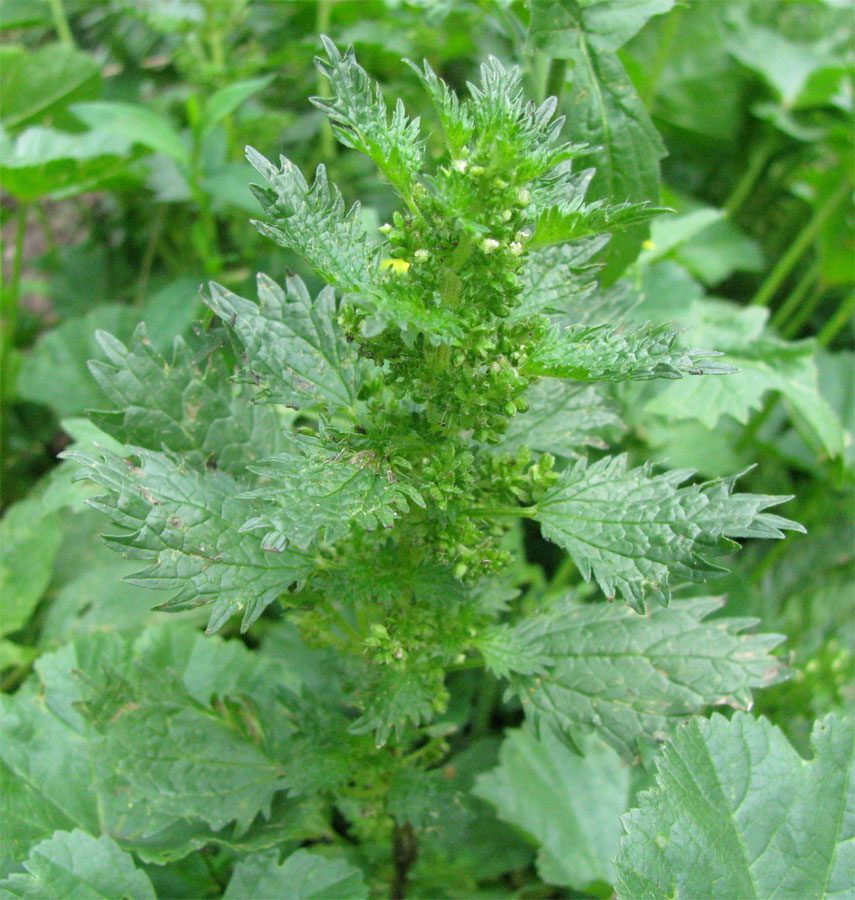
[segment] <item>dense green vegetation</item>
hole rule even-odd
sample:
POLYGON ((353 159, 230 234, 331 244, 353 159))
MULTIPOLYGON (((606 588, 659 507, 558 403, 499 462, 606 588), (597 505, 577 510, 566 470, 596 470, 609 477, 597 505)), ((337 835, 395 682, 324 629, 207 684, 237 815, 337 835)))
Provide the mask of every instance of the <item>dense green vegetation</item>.
POLYGON ((853 93, 855 38, 850 4, 833 0, 526 0, 1 0, 0 5, 0 182, 2 186, 2 409, 0 857, 3 896, 141 898, 793 897, 855 897, 855 835, 851 819, 855 684, 853 93))

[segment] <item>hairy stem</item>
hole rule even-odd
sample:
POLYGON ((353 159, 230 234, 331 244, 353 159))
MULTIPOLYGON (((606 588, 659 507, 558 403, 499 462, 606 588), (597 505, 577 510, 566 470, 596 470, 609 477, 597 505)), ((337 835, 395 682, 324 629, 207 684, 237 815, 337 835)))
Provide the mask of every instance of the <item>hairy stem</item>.
POLYGON ((74 47, 75 45, 73 37, 68 20, 63 5, 62 0, 49 0, 54 26, 57 32, 60 42, 67 47, 74 47))
MULTIPOLYGON (((323 161, 330 162, 335 158, 336 148, 334 136, 329 119, 324 117, 321 127, 320 138, 320 154, 323 161)), ((318 0, 316 11, 316 34, 323 35, 329 33, 332 0, 318 0)), ((331 87, 327 79, 319 71, 317 79, 317 88, 318 96, 328 100, 331 95, 331 87)))

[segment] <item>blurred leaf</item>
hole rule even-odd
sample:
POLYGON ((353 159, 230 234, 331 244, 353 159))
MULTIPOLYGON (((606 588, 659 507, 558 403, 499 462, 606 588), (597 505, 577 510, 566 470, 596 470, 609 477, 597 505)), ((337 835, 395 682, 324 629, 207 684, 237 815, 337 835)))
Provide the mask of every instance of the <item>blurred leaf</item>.
POLYGON ((206 99, 201 116, 201 131, 202 135, 206 134, 219 123, 228 117, 248 99, 268 86, 275 76, 271 74, 259 78, 236 82, 216 91, 206 99))
POLYGON ((710 225, 722 219, 725 212, 709 207, 705 207, 682 214, 660 216, 652 222, 649 243, 639 257, 639 264, 649 265, 691 239, 710 225))
POLYGON ((166 117, 146 106, 135 104, 105 101, 73 104, 70 111, 91 128, 112 134, 128 142, 141 145, 153 151, 161 153, 186 166, 190 165, 190 154, 181 136, 166 117))
POLYGON ((51 22, 51 12, 47 2, 43 0, 0 0, 0 31, 12 29, 40 26, 48 26, 51 22))
POLYGON ((628 900, 667 898, 677 900, 781 897, 799 899, 851 896, 855 867, 855 823, 851 815, 855 799, 853 721, 830 716, 815 724, 812 741, 813 759, 802 760, 778 729, 766 720, 737 712, 730 721, 718 714, 707 720, 697 718, 679 731, 657 761, 657 786, 639 797, 639 807, 623 818, 626 834, 617 859, 619 896, 628 900))
POLYGON ((477 778, 475 793, 495 805, 501 818, 523 829, 541 845, 537 859, 538 872, 545 883, 584 890, 601 882, 614 884, 615 872, 611 861, 616 853, 621 832, 620 817, 626 808, 629 795, 629 768, 613 750, 595 738, 584 741, 584 756, 574 752, 551 729, 543 728, 539 737, 526 730, 508 731, 501 746, 499 767, 477 778))
POLYGON ((50 115, 71 102, 96 96, 100 91, 100 71, 97 62, 85 52, 59 44, 49 44, 37 49, 16 45, 0 47, 0 94, 3 98, 0 122, 6 129, 15 129, 37 120, 45 121, 50 115))
POLYGON ((0 173, 4 189, 22 200, 29 201, 47 197, 58 199, 71 196, 94 189, 111 180, 127 174, 127 158, 131 144, 122 138, 96 129, 80 134, 70 134, 38 126, 23 131, 13 142, 0 140, 0 173))
POLYGON ((244 900, 250 896, 254 900, 280 900, 284 897, 294 900, 340 900, 345 897, 349 900, 367 900, 368 890, 360 871, 342 859, 330 858, 302 849, 297 851, 278 864, 279 853, 275 850, 262 853, 247 858, 238 863, 223 897, 227 900, 244 900))
POLYGON ((23 864, 28 874, 14 874, 1 883, 7 896, 36 900, 64 897, 111 900, 119 895, 124 900, 156 900, 155 892, 147 876, 136 867, 132 856, 122 850, 111 838, 104 836, 97 839, 75 828, 72 832, 58 831, 50 838, 34 846, 23 864))

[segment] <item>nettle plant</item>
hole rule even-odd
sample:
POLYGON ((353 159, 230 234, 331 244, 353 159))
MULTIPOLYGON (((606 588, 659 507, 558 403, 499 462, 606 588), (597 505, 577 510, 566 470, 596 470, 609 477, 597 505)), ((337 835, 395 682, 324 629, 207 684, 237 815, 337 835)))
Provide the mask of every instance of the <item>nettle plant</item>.
POLYGON ((130 582, 173 592, 163 610, 210 606, 209 634, 238 616, 244 633, 273 605, 245 643, 203 638, 185 624, 150 629, 134 640, 109 632, 80 637, 61 660, 76 673, 73 688, 50 681, 58 663, 39 663, 46 708, 34 711, 45 738, 90 761, 78 772, 55 771, 86 811, 94 770, 99 813, 70 813, 9 885, 23 892, 63 842, 82 854, 99 833, 97 858, 131 881, 142 877, 121 849, 160 864, 214 844, 240 857, 226 896, 327 896, 365 896, 364 874, 375 893, 399 896, 430 857, 437 867, 433 886, 461 876, 454 861, 463 844, 490 838, 465 831, 476 800, 447 757, 470 727, 471 703, 449 689, 481 667, 500 680, 529 725, 506 740, 499 768, 478 780, 476 792, 542 844, 537 866, 544 881, 581 889, 617 883, 628 896, 769 896, 775 883, 808 897, 797 877, 843 879, 834 833, 797 873, 765 876, 766 849, 797 854, 798 829, 841 813, 848 734, 834 718, 818 725, 815 760, 804 764, 773 726, 745 715, 696 719, 675 734, 674 724, 711 704, 748 707, 751 691, 786 677, 772 651, 780 637, 745 633, 753 621, 712 617, 721 600, 696 597, 669 602, 674 586, 715 578, 737 538, 778 538, 795 524, 766 511, 788 498, 734 492, 734 477, 697 484, 688 470, 659 472, 605 452, 617 413, 595 383, 726 374, 713 352, 681 349, 667 326, 622 326, 632 290, 597 287, 595 258, 613 231, 656 213, 644 205, 584 202, 591 171, 573 166, 586 148, 563 141, 554 97, 537 106, 524 100, 519 73, 490 59, 462 101, 427 66, 414 67, 441 121, 444 153, 430 161, 419 124, 398 103, 391 114, 353 55, 324 40, 331 98, 316 99, 343 145, 371 157, 402 201, 401 210, 374 235, 319 168, 311 185, 287 158, 277 167, 252 149, 247 155, 267 184, 253 189, 269 217, 257 228, 299 256, 326 285, 315 298, 296 275, 280 285, 259 274, 257 302, 212 283, 206 301, 217 318, 200 350, 176 340, 173 360, 160 358, 140 328, 129 346, 101 333, 107 359, 91 369, 117 409, 93 414, 94 423, 126 446, 69 451, 86 478, 107 489, 93 504, 120 528, 105 540, 119 552, 149 562, 130 582), (584 603, 571 591, 529 591, 518 538, 520 519, 532 519, 604 596, 584 603), (625 763, 667 739, 656 786, 624 822, 628 833, 614 865, 629 780, 625 763), (800 825, 781 824, 782 810, 797 808, 800 825), (275 848, 291 850, 310 843, 280 863, 275 848), (776 794, 761 810, 762 790, 776 794))

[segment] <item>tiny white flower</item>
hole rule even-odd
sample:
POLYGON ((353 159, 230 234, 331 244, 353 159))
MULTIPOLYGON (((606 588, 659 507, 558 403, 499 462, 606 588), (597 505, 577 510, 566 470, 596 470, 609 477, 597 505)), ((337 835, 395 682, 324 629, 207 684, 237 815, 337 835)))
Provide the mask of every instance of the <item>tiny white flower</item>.
POLYGON ((518 200, 521 205, 528 205, 531 200, 531 195, 528 189, 523 188, 519 190, 518 195, 518 200))
POLYGON ((393 226, 388 223, 384 223, 383 225, 379 226, 378 230, 384 234, 389 234, 393 230, 393 226))
POLYGON ((498 241, 492 238, 487 238, 482 241, 481 246, 482 251, 486 253, 491 253, 498 249, 500 245, 498 241))
POLYGON ((468 166, 468 161, 461 159, 456 159, 452 161, 451 165, 454 170, 461 173, 465 172, 468 166))
POLYGON ((509 249, 510 253, 514 256, 519 256, 523 253, 523 248, 521 243, 515 241, 510 244, 509 249))
POLYGON ((414 254, 414 259, 418 262, 424 262, 428 260, 430 256, 429 251, 424 249, 417 249, 414 254))
POLYGON ((513 214, 513 210, 503 210, 501 217, 502 221, 508 222, 512 218, 513 214))

